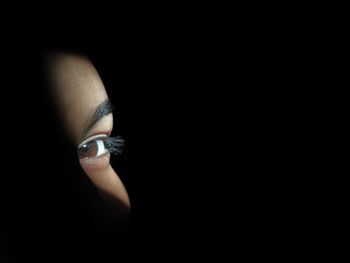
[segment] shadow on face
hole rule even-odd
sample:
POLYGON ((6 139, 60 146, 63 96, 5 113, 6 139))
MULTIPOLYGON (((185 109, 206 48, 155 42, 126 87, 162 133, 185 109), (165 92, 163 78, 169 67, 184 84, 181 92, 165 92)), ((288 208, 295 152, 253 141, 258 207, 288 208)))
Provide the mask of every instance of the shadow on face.
POLYGON ((110 191, 96 187, 96 182, 87 176, 80 163, 77 152, 77 144, 62 122, 62 114, 57 109, 57 100, 52 94, 47 84, 43 79, 42 61, 37 58, 37 54, 22 52, 7 60, 8 73, 5 77, 4 83, 9 87, 4 94, 4 98, 8 99, 10 107, 2 104, 2 110, 5 114, 3 120, 6 126, 2 144, 6 153, 1 163, 4 169, 1 173, 0 195, 1 199, 0 242, 0 258, 12 262, 24 262, 33 259, 45 261, 49 255, 48 263, 60 258, 64 259, 68 254, 81 259, 99 257, 100 248, 121 245, 118 240, 127 229, 127 225, 115 217, 103 198, 107 198, 111 204, 115 204, 119 208, 126 209, 110 191), (19 68, 17 61, 22 61, 19 68))

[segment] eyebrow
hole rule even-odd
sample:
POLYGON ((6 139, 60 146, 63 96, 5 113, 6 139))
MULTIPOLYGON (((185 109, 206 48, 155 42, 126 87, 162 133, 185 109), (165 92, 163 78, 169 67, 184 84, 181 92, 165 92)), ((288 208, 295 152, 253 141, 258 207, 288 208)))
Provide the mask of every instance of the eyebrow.
POLYGON ((109 113, 113 112, 114 107, 110 100, 108 99, 107 99, 104 101, 98 106, 96 108, 92 110, 87 120, 82 133, 82 138, 85 138, 89 132, 90 132, 94 125, 98 122, 104 117, 108 115, 109 113))

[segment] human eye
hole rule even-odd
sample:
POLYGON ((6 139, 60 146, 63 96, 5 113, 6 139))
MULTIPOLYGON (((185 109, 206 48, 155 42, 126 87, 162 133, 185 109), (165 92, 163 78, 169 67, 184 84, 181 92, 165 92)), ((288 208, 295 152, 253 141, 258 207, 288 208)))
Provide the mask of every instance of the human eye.
POLYGON ((80 143, 78 147, 78 154, 81 164, 84 169, 101 169, 109 164, 110 154, 114 154, 118 155, 122 152, 124 144, 124 140, 119 136, 115 137, 111 137, 105 134, 92 136, 80 143))

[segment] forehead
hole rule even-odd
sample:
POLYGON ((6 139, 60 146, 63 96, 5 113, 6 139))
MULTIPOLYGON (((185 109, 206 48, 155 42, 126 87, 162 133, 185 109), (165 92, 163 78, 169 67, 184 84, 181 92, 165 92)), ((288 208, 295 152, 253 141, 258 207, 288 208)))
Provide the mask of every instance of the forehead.
POLYGON ((52 90, 52 93, 60 115, 61 115, 67 130, 76 143, 79 141, 82 132, 86 125, 86 123, 91 116, 92 112, 103 102, 108 98, 106 92, 105 88, 96 70, 90 62, 84 57, 73 55, 66 55, 54 54, 49 60, 49 73, 51 81, 50 85, 52 90))

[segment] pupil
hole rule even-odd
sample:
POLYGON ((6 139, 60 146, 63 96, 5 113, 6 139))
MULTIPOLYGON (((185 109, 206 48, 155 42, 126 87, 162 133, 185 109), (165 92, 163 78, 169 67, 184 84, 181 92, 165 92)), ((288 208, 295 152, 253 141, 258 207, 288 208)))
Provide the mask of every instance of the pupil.
POLYGON ((80 152, 81 151, 83 153, 87 153, 90 147, 86 144, 84 144, 81 148, 80 152))

